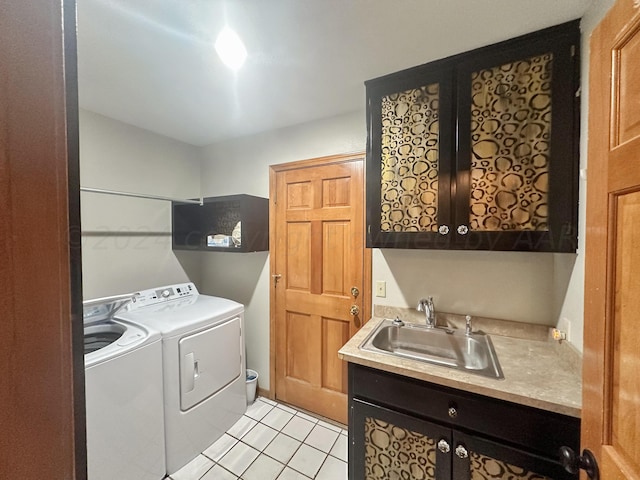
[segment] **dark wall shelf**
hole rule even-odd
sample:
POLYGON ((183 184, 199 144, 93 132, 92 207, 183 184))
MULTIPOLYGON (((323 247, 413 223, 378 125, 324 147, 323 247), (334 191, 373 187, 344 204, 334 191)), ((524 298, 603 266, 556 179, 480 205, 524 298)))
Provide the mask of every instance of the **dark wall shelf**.
POLYGON ((203 206, 172 202, 172 249, 177 250, 192 250, 242 253, 244 252, 269 251, 269 207, 267 198, 243 194, 235 195, 205 198, 203 206), (241 245, 219 246, 207 246, 207 237, 211 235, 222 235, 231 236, 234 228, 241 221, 241 245))

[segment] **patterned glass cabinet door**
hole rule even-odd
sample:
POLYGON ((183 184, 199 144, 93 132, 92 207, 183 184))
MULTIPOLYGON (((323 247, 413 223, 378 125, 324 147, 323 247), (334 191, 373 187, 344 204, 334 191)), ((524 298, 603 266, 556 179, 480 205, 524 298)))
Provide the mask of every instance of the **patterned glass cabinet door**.
POLYGON ((349 447, 349 478, 361 480, 449 480, 451 476, 451 433, 450 429, 359 400, 353 399, 350 428, 354 429, 353 441, 349 447))
POLYGON ((457 71, 457 87, 459 130, 456 171, 455 243, 466 248, 529 250, 574 251, 576 239, 575 227, 577 184, 577 107, 579 40, 577 25, 571 24, 568 28, 554 30, 523 45, 515 45, 466 59, 459 64, 457 71))
POLYGON ((527 452, 496 443, 479 437, 461 433, 454 430, 451 448, 453 465, 453 480, 577 480, 577 475, 570 474, 556 461, 527 452))
POLYGON ((400 248, 418 248, 423 244, 437 243, 444 247, 448 244, 448 220, 450 216, 450 188, 449 179, 452 155, 453 109, 452 101, 453 71, 449 64, 429 64, 429 70, 419 70, 407 75, 394 75, 392 79, 375 80, 367 86, 367 116, 369 133, 367 175, 367 205, 368 243, 372 246, 392 246, 400 248))

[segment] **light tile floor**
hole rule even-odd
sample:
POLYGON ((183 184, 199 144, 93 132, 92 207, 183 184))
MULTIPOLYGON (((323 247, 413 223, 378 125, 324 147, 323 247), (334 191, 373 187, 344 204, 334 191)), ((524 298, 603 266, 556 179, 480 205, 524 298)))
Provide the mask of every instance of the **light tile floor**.
POLYGON ((244 416, 219 439, 190 463, 167 479, 178 480, 347 480, 347 433, 345 429, 266 398, 260 396, 247 410, 244 416))

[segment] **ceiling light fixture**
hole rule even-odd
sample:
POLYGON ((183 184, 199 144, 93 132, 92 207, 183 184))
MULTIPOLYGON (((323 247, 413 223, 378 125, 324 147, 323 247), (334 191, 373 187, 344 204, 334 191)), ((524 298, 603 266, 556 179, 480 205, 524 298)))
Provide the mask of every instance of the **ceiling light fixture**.
POLYGON ((224 64, 231 69, 235 71, 239 69, 245 62, 247 55, 247 51, 242 41, 235 31, 226 25, 218 36, 215 43, 215 48, 218 55, 224 64))

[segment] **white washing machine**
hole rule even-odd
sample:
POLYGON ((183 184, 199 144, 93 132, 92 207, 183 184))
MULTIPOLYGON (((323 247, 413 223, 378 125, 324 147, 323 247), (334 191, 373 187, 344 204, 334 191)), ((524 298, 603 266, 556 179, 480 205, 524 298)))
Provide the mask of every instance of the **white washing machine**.
POLYGON ((244 305, 227 299, 199 294, 193 282, 142 291, 137 293, 124 312, 119 313, 115 318, 156 329, 162 333, 163 356, 166 462, 168 475, 174 473, 193 459, 227 431, 246 412, 246 394, 244 344, 244 305))
POLYGON ((164 478, 166 469, 165 460, 161 336, 160 332, 147 327, 110 319, 114 313, 131 299, 131 295, 84 301, 86 415, 88 480, 158 480, 164 478))

